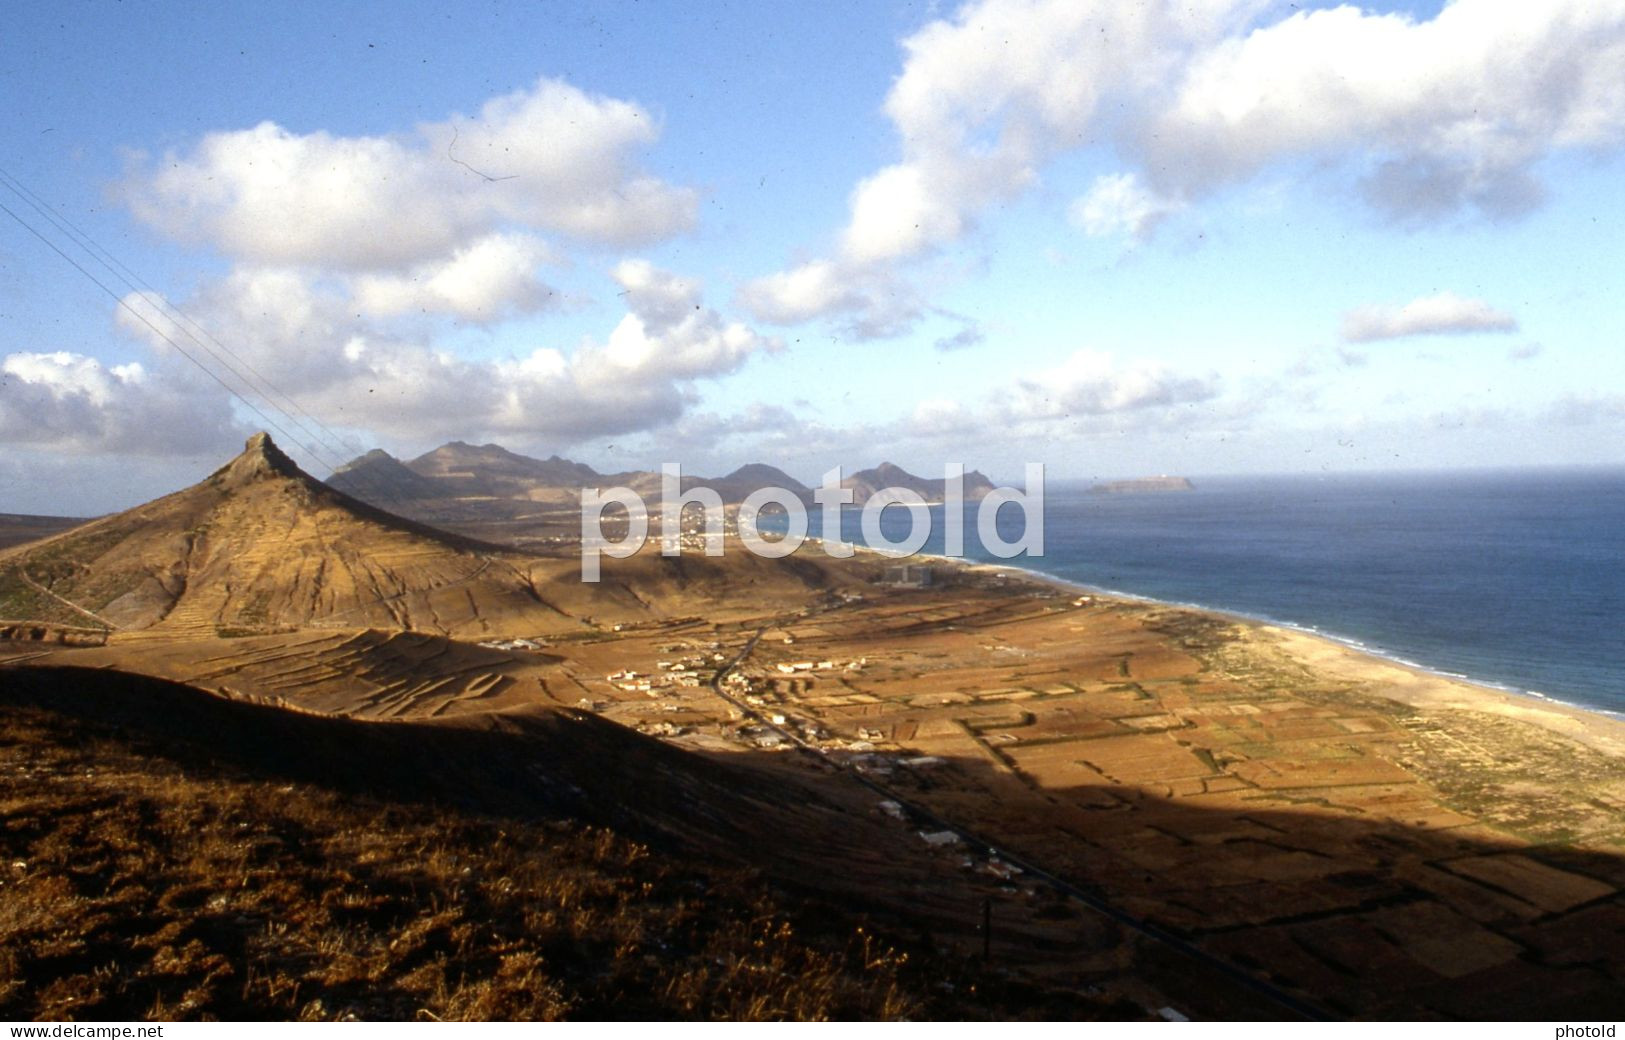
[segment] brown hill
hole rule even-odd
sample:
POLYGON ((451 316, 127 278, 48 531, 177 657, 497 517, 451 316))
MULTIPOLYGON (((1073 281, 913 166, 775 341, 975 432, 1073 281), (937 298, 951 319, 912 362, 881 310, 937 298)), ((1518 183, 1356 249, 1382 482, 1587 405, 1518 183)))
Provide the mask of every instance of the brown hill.
MULTIPOLYGON (((328 483, 370 502, 460 531, 490 532, 501 541, 524 535, 526 524, 555 527, 573 524, 582 488, 628 486, 653 504, 661 494, 661 473, 647 469, 607 474, 557 455, 542 460, 522 455, 495 444, 471 445, 457 440, 404 463, 377 449, 338 468, 328 483)), ((701 485, 717 492, 725 504, 738 504, 760 488, 784 488, 810 504, 813 490, 778 467, 751 462, 721 477, 683 476, 684 491, 701 485)), ((918 477, 888 462, 879 466, 857 472, 842 482, 854 491, 854 504, 860 506, 881 489, 896 487, 913 491, 932 504, 945 500, 945 481, 918 477)), ((967 501, 977 501, 995 488, 990 479, 974 469, 965 475, 964 492, 967 501)))
MULTIPOLYGON (((592 467, 554 455, 542 460, 519 454, 495 444, 471 445, 457 440, 404 463, 378 448, 343 465, 327 479, 330 485, 359 498, 441 528, 510 544, 541 544, 573 537, 579 528, 580 495, 584 488, 630 487, 653 506, 662 494, 662 474, 646 470, 600 473, 592 467)), ((681 483, 685 491, 701 485, 716 491, 725 503, 736 504, 761 487, 782 487, 810 502, 810 490, 778 468, 752 463, 718 479, 685 474, 681 483)))
POLYGON ((653 552, 606 564, 602 583, 582 584, 576 554, 539 558, 433 528, 372 506, 307 476, 263 434, 256 434, 240 456, 195 486, 41 541, 0 552, 0 618, 191 636, 235 635, 303 627, 426 631, 445 635, 538 634, 582 629, 592 623, 648 619, 707 610, 803 604, 838 582, 863 580, 844 570, 838 574, 812 558, 775 562, 734 551, 725 558, 664 558, 653 552))
POLYGON ((332 622, 350 627, 456 627, 478 616, 480 603, 517 610, 531 605, 511 569, 497 564, 495 547, 441 532, 363 503, 308 477, 263 434, 256 434, 241 455, 197 485, 49 539, 0 554, 0 613, 46 614, 54 620, 94 621, 113 629, 147 629, 210 634, 332 622))
POLYGON ((1120 480, 1094 484, 1090 488, 1091 494, 1132 494, 1177 492, 1194 490, 1194 486, 1188 478, 1174 476, 1160 475, 1161 476, 1120 480))
MULTIPOLYGON (((888 488, 898 488, 914 492, 928 503, 938 503, 946 500, 946 481, 942 479, 927 479, 916 476, 889 462, 873 468, 859 471, 842 481, 842 486, 854 490, 854 505, 861 506, 877 493, 888 488)), ((965 501, 978 501, 994 489, 992 482, 979 471, 973 470, 965 473, 963 489, 965 501)))
POLYGON ((443 496, 447 491, 439 483, 417 473, 382 449, 374 449, 340 467, 324 482, 329 486, 358 498, 382 505, 443 496))
POLYGON ((555 455, 543 460, 521 455, 495 444, 477 446, 454 441, 405 463, 405 468, 434 482, 445 495, 461 497, 497 497, 524 498, 538 488, 569 488, 577 490, 584 487, 623 483, 642 474, 628 473, 604 475, 587 466, 555 455))

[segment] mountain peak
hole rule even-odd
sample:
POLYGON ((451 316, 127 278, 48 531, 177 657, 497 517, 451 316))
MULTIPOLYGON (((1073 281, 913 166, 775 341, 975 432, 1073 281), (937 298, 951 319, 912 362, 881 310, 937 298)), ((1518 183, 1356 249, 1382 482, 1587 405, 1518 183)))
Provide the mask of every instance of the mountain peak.
POLYGON ((254 434, 246 442, 244 451, 224 467, 220 474, 226 486, 238 486, 255 481, 272 477, 301 477, 303 473, 294 462, 278 448, 267 433, 262 431, 254 434))

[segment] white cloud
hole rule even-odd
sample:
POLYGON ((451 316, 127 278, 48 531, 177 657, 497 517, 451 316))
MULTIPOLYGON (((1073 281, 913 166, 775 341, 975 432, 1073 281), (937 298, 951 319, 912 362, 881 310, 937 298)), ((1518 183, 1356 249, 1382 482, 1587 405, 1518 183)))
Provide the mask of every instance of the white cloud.
MULTIPOLYGON (((558 297, 541 268, 568 263, 558 245, 624 246, 663 240, 694 226, 697 193, 665 183, 639 167, 660 132, 649 112, 629 101, 592 95, 561 81, 542 79, 531 88, 488 100, 476 111, 387 136, 297 133, 269 121, 248 129, 211 133, 159 162, 135 161, 120 190, 136 216, 174 239, 212 245, 233 262, 226 276, 204 283, 184 309, 230 341, 238 370, 264 373, 306 410, 337 426, 411 439, 480 433, 571 439, 654 428, 680 417, 696 397, 695 382, 726 375, 777 343, 703 305, 699 284, 633 259, 612 271, 627 312, 601 341, 527 346, 503 359, 474 359, 444 345, 442 317, 489 326, 547 309, 558 297)), ((208 352, 153 301, 132 293, 117 321, 164 356, 172 350, 165 335, 190 353, 208 352)))
POLYGON ((195 455, 217 449, 239 438, 226 399, 168 371, 150 372, 138 363, 108 366, 94 358, 69 352, 18 352, 7 355, 0 364, 0 442, 71 453, 153 456, 175 454, 195 455))
MULTIPOLYGON (((278 387, 331 424, 364 429, 417 442, 432 437, 503 435, 567 441, 655 428, 681 416, 694 399, 694 383, 734 372, 759 352, 777 349, 778 343, 704 305, 700 285, 638 260, 617 265, 612 276, 623 287, 627 313, 602 342, 585 342, 568 352, 552 346, 539 346, 523 356, 492 361, 466 359, 436 348, 419 326, 355 310, 345 289, 299 271, 279 268, 239 268, 205 288, 184 307, 207 328, 232 330, 231 348, 246 365, 275 376, 278 387)), ((169 348, 147 325, 123 313, 124 326, 162 352, 169 348)), ((161 317, 154 322, 189 349, 190 345, 161 317)), ((157 313, 153 302, 128 301, 148 315, 157 313)))
POLYGON ((768 324, 789 325, 827 317, 840 317, 842 331, 855 338, 867 340, 898 335, 910 328, 924 314, 924 305, 915 289, 886 266, 842 261, 816 260, 747 282, 737 293, 736 302, 758 320, 768 324))
POLYGON ((964 217, 942 185, 935 182, 928 171, 919 164, 905 164, 888 167, 861 182, 853 192, 851 203, 852 217, 843 239, 844 255, 859 265, 916 255, 931 246, 955 240, 963 229, 964 217))
MULTIPOLYGON (((1377 212, 1406 224, 1423 224, 1468 212, 1502 219, 1538 206, 1546 190, 1535 174, 1539 159, 1562 149, 1619 149, 1625 135, 1625 0, 1558 0, 1521 4, 1498 0, 1455 0, 1429 21, 1342 6, 1286 15, 1262 0, 1151 1, 1129 4, 1103 0, 974 0, 904 40, 905 60, 885 102, 902 156, 857 183, 835 254, 759 280, 745 298, 763 320, 803 321, 863 313, 871 299, 863 290, 881 270, 895 279, 902 264, 941 250, 971 233, 983 212, 1032 188, 1049 162, 1065 151, 1114 145, 1130 169, 1099 179, 1071 204, 1070 217, 1090 234, 1146 236, 1161 217, 1274 166, 1300 177, 1351 176, 1377 212)), ((882 331, 906 329, 909 320, 868 324, 882 331)))
POLYGON ((742 287, 737 301, 759 320, 775 324, 798 324, 832 312, 856 309, 862 297, 846 284, 841 270, 829 260, 816 260, 753 280, 742 287))
POLYGON ((1134 173, 1098 176, 1086 194, 1075 200, 1069 208, 1068 215, 1073 224, 1092 237, 1123 235, 1136 239, 1146 239, 1159 223, 1181 208, 1181 204, 1161 198, 1143 186, 1134 173))
POLYGON ((122 192, 136 216, 171 237, 213 245, 235 259, 258 265, 318 265, 330 268, 400 268, 445 257, 475 240, 514 224, 597 242, 625 245, 658 241, 693 226, 698 202, 693 190, 671 186, 634 168, 637 154, 655 141, 659 131, 649 113, 628 101, 592 96, 562 81, 543 79, 530 89, 491 99, 472 117, 458 116, 396 136, 335 136, 322 131, 300 135, 268 121, 246 130, 211 132, 185 154, 170 154, 150 168, 141 162, 126 179, 122 192))
POLYGON ((406 273, 365 273, 353 280, 354 304, 365 313, 383 317, 406 313, 446 313, 472 322, 487 323, 511 316, 539 312, 557 299, 556 292, 537 276, 536 268, 555 259, 551 251, 538 237, 516 233, 492 233, 459 249, 448 259, 418 264, 406 273))
POLYGON ((1617 0, 1553 0, 1535 5, 1499 0, 1458 0, 1422 23, 1401 14, 1370 14, 1350 6, 1302 12, 1207 48, 1182 70, 1171 102, 1157 109, 1138 134, 1136 145, 1157 188, 1195 195, 1286 158, 1313 157, 1370 162, 1364 186, 1369 201, 1391 216, 1408 221, 1433 220, 1467 207, 1494 217, 1518 214, 1539 201, 1542 189, 1530 170, 1536 159, 1557 148, 1618 147, 1625 136, 1625 112, 1617 102, 1625 91, 1625 4, 1617 0))
POLYGON ((602 357, 634 378, 691 379, 718 376, 737 370, 751 354, 761 349, 778 349, 778 342, 762 338, 742 323, 725 321, 716 311, 702 307, 699 284, 659 270, 646 261, 636 260, 620 263, 613 275, 624 288, 629 312, 608 337, 602 357))
POLYGON ((1094 416, 1168 408, 1207 401, 1217 395, 1217 377, 1181 375, 1160 362, 1141 360, 1121 364, 1109 353, 1081 349, 1052 369, 1018 381, 1006 410, 1017 419, 1049 419, 1094 416))
MULTIPOLYGON (((818 270, 831 280, 822 292, 800 296, 801 307, 781 310, 804 319, 857 314, 860 331, 890 335, 904 330, 925 311, 917 301, 875 321, 872 294, 864 291, 881 273, 897 281, 896 266, 956 242, 973 228, 984 209, 1020 194, 1037 182, 1041 166, 1055 155, 1093 142, 1093 123, 1102 98, 1141 87, 1185 48, 1235 23, 1257 0, 1211 0, 1195 4, 1162 0, 1141 4, 1052 0, 983 0, 965 5, 951 18, 934 21, 903 42, 907 58, 884 104, 902 145, 902 159, 861 180, 852 193, 850 219, 841 234, 839 255, 798 268, 818 270)), ((786 290, 796 270, 758 280, 757 291, 786 290)))
POLYGON ((1446 291, 1413 300, 1401 306, 1375 305, 1358 308, 1345 314, 1342 323, 1342 338, 1348 342, 1368 342, 1420 335, 1517 331, 1518 323, 1512 315, 1498 310, 1482 300, 1462 297, 1446 291))

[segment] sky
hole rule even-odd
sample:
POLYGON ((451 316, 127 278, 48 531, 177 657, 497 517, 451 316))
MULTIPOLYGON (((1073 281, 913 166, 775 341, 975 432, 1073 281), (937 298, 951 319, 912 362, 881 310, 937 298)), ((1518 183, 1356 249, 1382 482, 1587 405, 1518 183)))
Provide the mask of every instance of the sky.
POLYGON ((85 515, 125 507, 196 481, 263 428, 317 476, 375 446, 407 459, 452 439, 572 457, 609 471, 675 462, 702 476, 765 460, 804 480, 890 461, 930 476, 952 461, 1018 482, 1026 462, 1043 462, 1051 479, 1625 464, 1625 233, 1625 0, 1481 0, 1360 6, 1244 0, 981 0, 953 3, 223 4, 12 0, 0 49, 0 458, 0 511, 85 515))

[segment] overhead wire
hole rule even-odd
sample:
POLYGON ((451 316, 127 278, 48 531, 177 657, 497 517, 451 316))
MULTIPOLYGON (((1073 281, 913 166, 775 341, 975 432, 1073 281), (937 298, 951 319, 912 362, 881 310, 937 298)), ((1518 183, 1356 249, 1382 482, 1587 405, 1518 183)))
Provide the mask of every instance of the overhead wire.
POLYGON ((326 447, 337 446, 341 452, 352 450, 340 436, 259 371, 246 359, 219 341, 206 327, 169 301, 167 297, 97 242, 94 238, 53 207, 4 167, 0 167, 0 184, 21 197, 35 210, 122 281, 146 303, 165 315, 190 338, 250 387, 274 404, 273 398, 279 398, 288 408, 277 407, 308 436, 322 440, 326 447), (223 359, 198 336, 204 337, 231 360, 223 359), (303 419, 297 419, 287 409, 297 412, 303 419), (317 430, 312 430, 303 420, 309 421, 317 430))
MULTIPOLYGON (((59 213, 6 169, 0 166, 0 185, 11 191, 145 303, 242 385, 235 387, 141 312, 43 233, 8 207, 0 208, 71 265, 151 331, 206 374, 290 444, 301 448, 336 474, 356 450, 245 359, 214 336, 208 329, 174 304, 88 234, 59 213), (247 396, 252 393, 283 418, 287 425, 274 421, 247 396), (288 425, 300 431, 303 437, 290 433, 288 425)), ((368 499, 402 505, 406 500, 383 479, 375 479, 362 468, 347 472, 351 486, 369 487, 368 499)))
MULTIPOLYGON (((0 211, 6 213, 171 347, 198 368, 290 444, 302 447, 331 470, 337 473, 347 452, 355 451, 339 435, 189 315, 175 305, 119 259, 4 168, 0 166, 0 184, 27 203, 51 225, 154 310, 271 409, 305 435, 300 439, 202 360, 84 266, 47 235, 1 202, 0 211), (337 447, 333 456, 324 459, 325 450, 337 447), (290 408, 304 416, 311 426, 290 412, 290 408)), ((353 469, 347 475, 358 491, 372 485, 365 498, 376 504, 383 502, 403 503, 405 499, 380 478, 375 480, 365 469, 353 469)), ((483 553, 476 553, 481 566, 452 585, 469 580, 491 562, 483 553)), ((367 603, 351 609, 363 609, 372 603, 367 603)))

